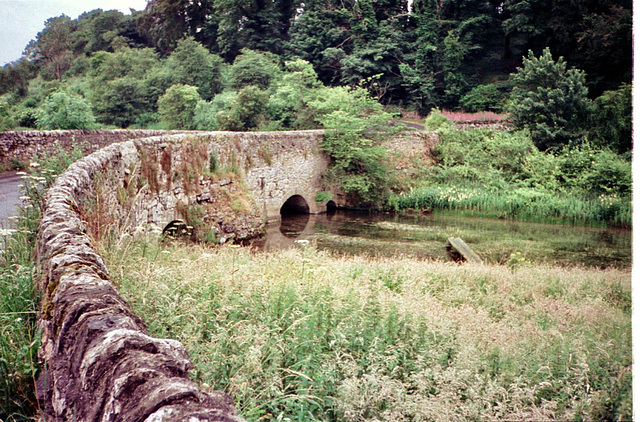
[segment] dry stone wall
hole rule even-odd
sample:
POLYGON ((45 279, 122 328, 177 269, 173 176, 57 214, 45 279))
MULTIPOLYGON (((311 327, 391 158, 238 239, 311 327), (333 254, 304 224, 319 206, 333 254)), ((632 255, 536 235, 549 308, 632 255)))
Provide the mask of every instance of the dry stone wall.
POLYGON ((318 149, 321 132, 273 133, 196 133, 143 138, 110 145, 73 164, 47 193, 36 249, 36 259, 40 270, 39 285, 42 292, 41 312, 38 324, 42 332, 41 358, 44 368, 38 382, 38 393, 47 421, 241 421, 235 412, 232 399, 222 392, 205 392, 187 378, 191 363, 184 347, 178 341, 149 337, 145 324, 119 295, 110 281, 108 270, 94 246, 95 239, 107 233, 118 234, 149 224, 161 224, 178 216, 180 207, 210 207, 222 232, 250 236, 258 229, 283 197, 293 192, 310 197, 329 161, 318 149), (222 198, 233 197, 232 187, 243 183, 252 194, 250 206, 240 220, 225 214, 222 198))
MULTIPOLYGON (((105 235, 119 236, 152 225, 161 226, 175 219, 197 222, 209 230, 207 234, 218 241, 247 239, 261 233, 266 220, 279 218, 280 207, 292 196, 303 197, 312 213, 322 211, 327 204, 315 202, 317 192, 323 189, 322 178, 330 160, 320 149, 323 133, 319 131, 292 132, 199 132, 164 134, 157 136, 139 137, 107 146, 73 164, 47 192, 36 248, 36 258, 39 270, 38 281, 42 296, 38 325, 42 332, 41 359, 44 367, 38 381, 39 398, 47 421, 239 421, 231 397, 221 392, 205 392, 187 378, 191 363, 184 347, 177 341, 150 337, 144 322, 134 314, 110 282, 108 269, 95 248, 95 241, 105 235)), ((414 140, 396 141, 388 146, 396 152, 409 150, 408 156, 427 153, 435 140, 418 134, 414 140)))
POLYGON ((115 142, 120 142, 143 137, 155 136, 165 134, 178 133, 174 131, 144 130, 129 130, 117 129, 115 130, 60 130, 38 131, 14 131, 0 132, 0 166, 7 169, 20 165, 28 164, 31 159, 38 155, 52 153, 61 150, 70 152, 77 147, 81 148, 84 154, 87 155, 115 142))

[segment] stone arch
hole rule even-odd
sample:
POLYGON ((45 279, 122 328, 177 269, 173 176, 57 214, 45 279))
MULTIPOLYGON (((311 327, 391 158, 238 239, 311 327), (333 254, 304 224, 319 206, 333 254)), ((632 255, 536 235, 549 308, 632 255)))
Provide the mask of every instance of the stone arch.
POLYGON ((310 214, 310 208, 308 202, 302 195, 296 194, 289 197, 280 208, 280 215, 310 214))
POLYGON ((332 213, 336 211, 338 207, 335 201, 331 200, 329 200, 326 204, 326 212, 328 213, 332 213))

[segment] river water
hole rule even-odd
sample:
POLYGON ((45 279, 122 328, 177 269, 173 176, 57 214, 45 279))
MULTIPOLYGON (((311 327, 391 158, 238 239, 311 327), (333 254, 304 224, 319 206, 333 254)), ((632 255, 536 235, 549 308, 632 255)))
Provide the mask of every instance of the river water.
POLYGON ((314 215, 299 215, 284 217, 282 221, 268 225, 266 236, 253 245, 268 251, 292 247, 309 242, 315 244, 317 248, 337 254, 363 254, 373 256, 408 256, 421 259, 449 260, 444 246, 448 237, 460 237, 487 263, 507 263, 512 254, 518 253, 528 261, 538 263, 542 262, 557 265, 577 265, 601 268, 613 267, 626 268, 631 266, 631 230, 607 228, 521 222, 462 216, 438 215, 409 215, 373 214, 340 211, 333 213, 314 215))

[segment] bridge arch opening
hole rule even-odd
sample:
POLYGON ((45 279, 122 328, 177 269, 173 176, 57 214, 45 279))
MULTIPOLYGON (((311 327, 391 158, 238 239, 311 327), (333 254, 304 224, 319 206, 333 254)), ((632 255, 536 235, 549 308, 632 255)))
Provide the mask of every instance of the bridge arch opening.
POLYGON ((310 210, 309 206, 306 200, 300 195, 293 195, 285 201, 280 210, 280 214, 283 216, 305 214, 309 214, 310 210))
POLYGON ((326 205, 326 209, 327 213, 335 213, 337 210, 337 205, 333 200, 329 200, 326 205))

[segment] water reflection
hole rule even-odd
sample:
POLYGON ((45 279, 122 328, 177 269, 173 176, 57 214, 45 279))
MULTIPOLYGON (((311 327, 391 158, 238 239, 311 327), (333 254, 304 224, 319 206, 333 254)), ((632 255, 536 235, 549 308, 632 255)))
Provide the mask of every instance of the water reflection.
POLYGON ((308 240, 314 242, 318 248, 338 254, 362 254, 374 256, 408 256, 425 259, 448 260, 444 247, 447 238, 452 236, 462 238, 488 263, 506 263, 511 253, 520 252, 528 260, 534 262, 545 262, 557 265, 582 265, 603 268, 610 267, 629 267, 631 263, 631 230, 529 223, 471 217, 435 215, 422 215, 408 216, 377 214, 368 214, 339 211, 331 214, 284 216, 281 222, 268 225, 265 237, 254 244, 264 250, 271 251, 294 246, 296 240, 308 240))
POLYGON ((285 237, 295 239, 304 233, 307 228, 309 224, 310 218, 310 214, 296 214, 283 217, 279 225, 279 230, 285 237))

